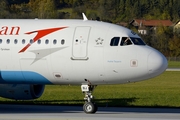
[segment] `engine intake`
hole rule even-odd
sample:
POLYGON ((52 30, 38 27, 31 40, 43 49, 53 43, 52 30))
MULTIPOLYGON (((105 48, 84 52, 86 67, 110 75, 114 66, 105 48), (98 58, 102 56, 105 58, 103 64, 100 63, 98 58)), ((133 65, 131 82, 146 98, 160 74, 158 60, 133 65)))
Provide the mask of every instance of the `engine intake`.
POLYGON ((18 100, 27 100, 36 99, 38 98, 43 94, 45 86, 43 85, 35 85, 19 84, 0 84, 0 96, 6 98, 18 100))

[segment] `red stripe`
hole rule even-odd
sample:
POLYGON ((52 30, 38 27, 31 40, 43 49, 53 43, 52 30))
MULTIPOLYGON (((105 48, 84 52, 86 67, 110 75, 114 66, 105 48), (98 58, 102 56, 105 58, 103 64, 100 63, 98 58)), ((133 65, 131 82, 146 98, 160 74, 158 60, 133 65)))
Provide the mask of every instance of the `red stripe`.
MULTIPOLYGON (((33 38, 33 43, 45 36, 49 34, 62 29, 66 28, 68 27, 60 27, 58 28, 53 28, 40 30, 29 32, 28 32, 24 34, 29 34, 36 33, 37 31, 37 35, 33 38)), ((27 44, 23 49, 19 51, 19 53, 24 52, 27 48, 28 50, 28 47, 32 44, 27 44)))
POLYGON ((19 53, 23 52, 32 44, 28 43, 30 44, 27 44, 24 48, 19 51, 19 53))
POLYGON ((35 42, 41 38, 49 34, 58 30, 60 30, 64 28, 65 27, 61 28, 55 28, 51 29, 43 30, 38 31, 38 34, 35 36, 34 41, 35 42))
POLYGON ((39 30, 31 32, 24 33, 27 34, 31 34, 37 32, 38 32, 36 36, 35 36, 33 40, 35 41, 33 42, 35 42, 41 38, 51 33, 62 29, 66 28, 68 27, 62 27, 58 28, 54 28, 39 30))

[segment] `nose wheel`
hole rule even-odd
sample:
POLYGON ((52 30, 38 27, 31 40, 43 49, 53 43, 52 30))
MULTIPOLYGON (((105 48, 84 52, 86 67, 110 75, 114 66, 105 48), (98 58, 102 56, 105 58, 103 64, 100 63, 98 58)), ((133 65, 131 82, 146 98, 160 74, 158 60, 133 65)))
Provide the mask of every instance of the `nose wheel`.
POLYGON ((96 104, 91 102, 85 102, 84 106, 83 104, 83 109, 85 113, 90 114, 96 113, 96 112, 98 108, 96 104))
POLYGON ((94 91, 95 86, 91 85, 81 85, 81 89, 84 94, 85 92, 85 99, 84 97, 85 103, 83 106, 83 109, 85 113, 90 114, 96 113, 97 109, 98 109, 97 105, 93 102, 93 98, 94 98, 92 94, 93 89, 94 91))

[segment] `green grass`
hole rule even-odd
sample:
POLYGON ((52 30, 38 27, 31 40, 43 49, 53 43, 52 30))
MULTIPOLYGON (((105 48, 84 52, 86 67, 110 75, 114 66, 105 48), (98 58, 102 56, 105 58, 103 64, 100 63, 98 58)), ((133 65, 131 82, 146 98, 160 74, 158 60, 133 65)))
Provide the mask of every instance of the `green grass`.
MULTIPOLYGON (((96 99, 95 100, 99 107, 100 106, 135 106, 156 107, 180 107, 180 72, 171 72, 169 71, 164 73, 158 77, 148 80, 140 82, 127 84, 113 85, 107 85, 97 86, 93 94, 94 95, 96 99)), ((15 101, 7 99, 1 98, 0 99, 0 103, 19 104, 40 104, 61 105, 83 105, 84 101, 83 102, 84 95, 81 91, 79 86, 67 86, 53 85, 55 86, 47 85, 44 94, 39 99, 30 101, 15 101)))
POLYGON ((168 67, 171 68, 180 68, 180 61, 168 61, 168 67))

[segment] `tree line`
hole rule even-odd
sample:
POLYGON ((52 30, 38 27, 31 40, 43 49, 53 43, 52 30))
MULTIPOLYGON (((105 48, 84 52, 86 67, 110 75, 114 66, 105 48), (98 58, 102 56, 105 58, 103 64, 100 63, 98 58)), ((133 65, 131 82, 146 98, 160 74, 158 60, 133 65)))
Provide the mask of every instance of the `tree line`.
POLYGON ((36 17, 41 18, 58 18, 56 19, 65 18, 79 18, 82 12, 85 12, 89 18, 96 19, 98 16, 101 20, 112 21, 110 22, 124 21, 128 22, 135 18, 152 19, 169 19, 173 21, 176 21, 180 16, 180 1, 178 0, 123 0, 70 0, 0 0, 1 10, 1 18, 32 18, 36 17), (46 13, 47 11, 47 15, 43 15, 45 11, 46 13), (28 16, 23 13, 28 13, 28 16), (68 15, 65 14, 70 14, 68 15))
MULTIPOLYGON (((98 20, 110 22, 115 23, 120 22, 124 22, 128 23, 132 20, 136 18, 149 20, 152 19, 159 19, 163 20, 167 19, 173 21, 174 23, 179 20, 180 14, 180 0, 87 0, 30 0, 0 0, 0 18, 7 19, 16 19, 14 18, 23 19, 35 18, 44 19, 72 19, 82 18, 81 14, 82 12, 86 13, 87 17, 94 20, 98 20)), ((176 57, 180 56, 180 37, 178 33, 173 32, 172 27, 168 28, 166 27, 160 26, 155 33, 153 33, 149 36, 140 35, 149 45, 154 47, 161 51, 167 56, 172 56, 176 57)), ((128 25, 129 28, 137 32, 133 27, 128 25)))

